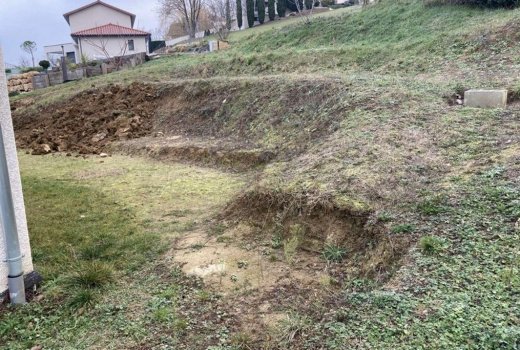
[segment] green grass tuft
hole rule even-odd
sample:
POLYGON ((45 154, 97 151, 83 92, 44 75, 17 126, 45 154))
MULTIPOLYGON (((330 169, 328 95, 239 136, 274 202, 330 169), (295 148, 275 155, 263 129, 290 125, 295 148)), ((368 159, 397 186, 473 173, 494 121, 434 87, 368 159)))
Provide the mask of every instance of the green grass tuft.
POLYGON ((78 288, 87 289, 100 288, 105 286, 114 281, 114 270, 110 266, 102 262, 94 261, 92 262, 85 262, 80 264, 73 273, 66 278, 66 285, 70 288, 78 288))
POLYGON ((419 244, 423 253, 428 254, 432 254, 439 253, 443 248, 443 242, 440 238, 433 236, 425 236, 420 239, 419 244))
POLYGON ((329 262, 341 262, 346 257, 347 253, 346 249, 343 248, 335 245, 329 244, 327 244, 324 249, 322 254, 325 260, 329 262))

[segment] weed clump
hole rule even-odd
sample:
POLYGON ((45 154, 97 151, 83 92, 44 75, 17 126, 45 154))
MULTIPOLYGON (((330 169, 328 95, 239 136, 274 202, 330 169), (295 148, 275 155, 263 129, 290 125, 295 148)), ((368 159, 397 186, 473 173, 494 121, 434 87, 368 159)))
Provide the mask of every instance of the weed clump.
POLYGON ((441 239, 437 237, 431 236, 425 236, 420 239, 420 240, 419 244, 423 253, 431 255, 439 252, 442 251, 443 245, 443 243, 441 239))
POLYGON ((89 289, 100 288, 112 282, 114 278, 114 273, 112 268, 108 265, 104 263, 96 261, 91 262, 87 262, 80 264, 78 268, 67 278, 67 285, 72 288, 89 289))
POLYGON ((297 236, 293 236, 287 240, 283 243, 284 253, 285 258, 288 263, 291 264, 293 263, 296 256, 296 253, 300 243, 300 238, 297 236))
POLYGON ((396 234, 401 233, 412 233, 415 229, 415 227, 413 225, 409 224, 400 224, 393 227, 392 226, 391 232, 396 234))
POLYGON ((346 256, 347 252, 344 248, 335 245, 329 244, 327 244, 324 249, 323 252, 323 257, 329 262, 339 262, 343 261, 346 256))
POLYGON ((96 296, 93 290, 89 289, 82 289, 73 294, 69 301, 68 306, 73 309, 76 309, 93 306, 95 302, 96 296))

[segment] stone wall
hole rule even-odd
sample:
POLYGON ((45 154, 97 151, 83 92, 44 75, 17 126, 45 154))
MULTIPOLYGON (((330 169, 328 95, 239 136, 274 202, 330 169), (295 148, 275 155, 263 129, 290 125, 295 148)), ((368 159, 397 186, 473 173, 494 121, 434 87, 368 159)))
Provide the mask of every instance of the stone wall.
MULTIPOLYGON (((110 61, 108 62, 104 62, 95 66, 90 66, 82 67, 71 70, 72 69, 67 69, 67 81, 74 80, 78 80, 82 79, 110 73, 115 71, 115 65, 110 61)), ((38 89, 44 88, 55 85, 62 84, 64 81, 63 73, 60 69, 59 71, 50 71, 43 73, 36 73, 32 75, 32 79, 31 88, 38 89)), ((122 70, 131 68, 144 63, 146 60, 146 53, 137 53, 139 54, 130 55, 118 58, 119 62, 119 69, 122 70)))
POLYGON ((30 72, 11 76, 7 83, 8 91, 9 93, 16 92, 28 92, 33 90, 32 80, 33 76, 38 75, 38 72, 30 72))

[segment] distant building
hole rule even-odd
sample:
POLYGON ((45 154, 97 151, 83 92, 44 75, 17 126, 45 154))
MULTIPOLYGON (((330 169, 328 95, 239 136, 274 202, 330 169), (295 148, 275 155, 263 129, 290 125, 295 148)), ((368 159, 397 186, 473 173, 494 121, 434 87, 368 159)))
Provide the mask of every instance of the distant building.
POLYGON ((69 25, 74 43, 46 46, 45 51, 49 60, 54 61, 53 56, 65 56, 71 62, 79 63, 83 60, 104 59, 144 52, 148 54, 149 43, 151 35, 145 31, 134 29, 136 15, 98 0, 94 2, 64 14, 65 19, 69 25))

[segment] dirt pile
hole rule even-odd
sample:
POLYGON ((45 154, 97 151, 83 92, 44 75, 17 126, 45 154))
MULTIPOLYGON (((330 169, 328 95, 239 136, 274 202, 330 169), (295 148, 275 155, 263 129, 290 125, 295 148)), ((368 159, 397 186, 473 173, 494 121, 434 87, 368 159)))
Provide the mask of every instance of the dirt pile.
POLYGON ((22 148, 29 148, 33 154, 44 154, 52 152, 77 152, 82 154, 99 153, 112 141, 130 139, 144 136, 150 133, 152 128, 157 92, 154 86, 134 83, 128 86, 111 85, 100 89, 92 89, 84 91, 64 103, 47 107, 38 113, 28 113, 20 115, 16 115, 13 121, 16 132, 18 146, 22 148))

